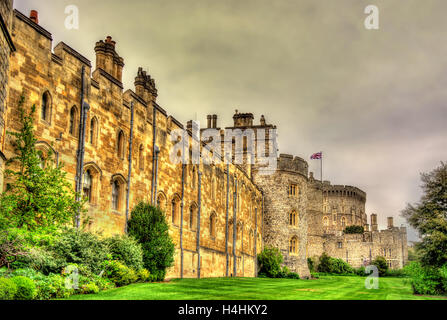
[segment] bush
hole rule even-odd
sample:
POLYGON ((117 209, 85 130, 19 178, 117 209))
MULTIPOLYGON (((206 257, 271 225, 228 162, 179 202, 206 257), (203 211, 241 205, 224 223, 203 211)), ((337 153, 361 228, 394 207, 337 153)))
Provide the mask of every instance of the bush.
POLYGON ((33 280, 23 276, 16 276, 10 279, 16 284, 17 288, 16 294, 14 295, 14 299, 19 300, 30 300, 34 299, 37 293, 36 286, 33 280))
POLYGON ((122 286, 130 284, 135 282, 139 279, 135 271, 116 260, 112 261, 105 261, 103 265, 104 269, 104 275, 118 286, 122 286))
POLYGON ((364 276, 366 275, 366 271, 365 266, 361 266, 360 268, 354 269, 354 273, 359 276, 364 276))
POLYGON ((315 267, 316 265, 315 260, 313 258, 309 257, 308 256, 307 261, 308 267, 310 272, 312 273, 312 272, 316 271, 315 267))
POLYGON ((300 279, 299 274, 294 272, 289 272, 287 276, 287 278, 292 279, 300 279))
POLYGON ((80 289, 80 293, 85 294, 95 294, 99 292, 100 290, 98 286, 94 283, 90 283, 83 285, 80 289))
POLYGON ((345 234, 363 234, 364 232, 364 228, 363 226, 353 225, 351 226, 347 226, 344 231, 345 234))
POLYGON ((385 276, 390 277, 405 277, 406 275, 405 270, 403 269, 388 269, 385 274, 385 276))
POLYGON ((24 240, 22 236, 16 233, 12 233, 7 230, 2 230, 0 233, 0 267, 6 266, 6 267, 10 268, 10 265, 20 258, 27 255, 27 252, 25 248, 25 244, 24 240))
POLYGON ((263 274, 271 278, 275 278, 281 275, 282 270, 281 265, 283 261, 283 257, 279 249, 271 247, 267 247, 257 256, 258 264, 260 268, 259 274, 263 274))
POLYGON ((51 274, 48 276, 42 276, 35 280, 37 288, 37 294, 36 298, 40 300, 47 300, 52 299, 67 298, 76 291, 72 288, 67 288, 65 284, 65 277, 58 274, 51 274))
POLYGON ((133 238, 126 235, 119 236, 118 235, 106 239, 105 241, 109 248, 113 260, 118 260, 122 262, 127 266, 135 270, 139 270, 143 268, 143 251, 140 243, 139 243, 133 238))
POLYGON ((54 253, 46 249, 42 248, 32 248, 27 256, 24 257, 19 260, 20 268, 31 268, 40 272, 47 275, 51 273, 60 273, 62 269, 66 266, 67 262, 64 258, 57 257, 54 253))
POLYGON ((150 272, 146 269, 140 269, 137 273, 137 274, 139 281, 144 282, 149 282, 151 279, 150 275, 151 276, 150 272))
POLYGON ((385 276, 387 272, 388 268, 387 262, 385 258, 381 256, 377 256, 375 260, 373 260, 371 264, 376 266, 378 270, 379 274, 379 276, 385 276))
POLYGON ((422 266, 420 262, 412 262, 404 268, 406 274, 408 274, 411 278, 410 283, 415 294, 436 295, 441 295, 447 293, 447 273, 446 275, 447 268, 447 264, 440 268, 422 266))
POLYGON ((15 283, 11 279, 7 278, 0 278, 0 300, 13 300, 15 296, 17 291, 17 287, 15 283))
POLYGON ((140 202, 132 211, 130 220, 128 222, 128 229, 129 235, 133 236, 142 246, 143 252, 143 264, 146 269, 160 281, 164 279, 166 274, 166 269, 172 266, 174 261, 174 244, 169 234, 169 227, 164 214, 161 210, 146 203, 140 202))
POLYGON ((319 259, 318 272, 332 274, 353 274, 354 270, 348 263, 341 259, 334 258, 329 256, 325 253, 323 253, 320 257, 319 259))
POLYGON ((100 240, 98 236, 92 233, 86 232, 72 228, 67 228, 56 238, 54 245, 50 248, 56 257, 65 261, 65 264, 81 264, 88 268, 92 273, 99 274, 101 271, 103 262, 107 260, 110 256, 110 254, 107 246, 104 242, 100 240))

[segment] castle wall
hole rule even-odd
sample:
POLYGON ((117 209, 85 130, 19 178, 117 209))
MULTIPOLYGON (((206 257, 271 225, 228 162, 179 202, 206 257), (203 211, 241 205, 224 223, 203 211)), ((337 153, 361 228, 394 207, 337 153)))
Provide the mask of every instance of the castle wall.
MULTIPOLYGON (((88 170, 92 177, 92 186, 88 204, 89 230, 101 232, 104 236, 124 233, 131 111, 130 105, 134 102, 134 117, 131 182, 130 187, 130 211, 140 200, 151 201, 153 174, 153 113, 155 107, 156 119, 156 144, 160 149, 155 199, 166 214, 176 249, 174 266, 168 270, 167 278, 181 277, 181 239, 183 250, 183 277, 197 277, 198 269, 197 235, 198 225, 198 171, 202 172, 201 181, 200 247, 201 267, 201 277, 226 276, 226 256, 225 246, 227 242, 230 263, 229 274, 233 274, 233 260, 236 260, 237 276, 255 276, 255 240, 258 253, 262 250, 262 194, 246 173, 236 166, 230 164, 228 173, 224 164, 212 165, 187 165, 185 169, 185 187, 183 195, 183 220, 181 220, 182 186, 182 164, 172 164, 169 157, 173 144, 169 136, 172 131, 183 126, 156 103, 156 93, 146 95, 138 88, 139 95, 130 90, 124 92, 119 72, 111 74, 98 67, 93 71, 90 61, 64 43, 59 43, 52 54, 52 39, 51 34, 16 10, 13 22, 13 32, 17 50, 11 60, 7 117, 6 127, 13 132, 20 129, 17 108, 21 95, 26 96, 25 106, 28 111, 31 105, 35 105, 35 134, 39 142, 37 147, 46 152, 53 149, 74 187, 76 174, 81 90, 81 69, 85 69, 85 100, 90 106, 87 116, 86 127, 84 173, 88 170), (229 198, 229 232, 226 236, 226 215, 227 175, 230 175, 229 198), (49 111, 47 117, 41 113, 44 95, 49 94, 49 111), (238 190, 236 205, 236 219, 234 222, 233 197, 237 180, 238 190), (74 132, 71 132, 70 113, 76 109, 74 132), (117 184, 117 206, 113 208, 112 191, 117 184), (237 226, 236 243, 233 244, 233 222, 237 226), (180 229, 184 234, 180 240, 180 229)), ((105 43, 99 42, 95 48, 113 50, 116 44, 107 38, 105 43)), ((6 139, 5 154, 9 158, 14 155, 12 140, 6 139)), ((119 56, 113 55, 119 63, 123 63, 119 56)))

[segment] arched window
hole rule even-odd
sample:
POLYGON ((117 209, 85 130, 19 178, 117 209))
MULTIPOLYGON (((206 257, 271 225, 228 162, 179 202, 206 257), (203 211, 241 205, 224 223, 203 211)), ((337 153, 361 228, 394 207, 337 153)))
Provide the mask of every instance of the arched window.
POLYGON ((216 237, 216 214, 213 212, 210 217, 209 223, 209 227, 210 235, 213 239, 214 238, 216 237))
POLYGON ((163 193, 159 193, 157 197, 157 207, 163 211, 167 210, 166 209, 166 198, 163 193))
POLYGON ((77 132, 77 124, 78 114, 77 109, 74 105, 70 110, 70 118, 69 129, 69 133, 74 136, 76 136, 77 132))
POLYGON ((216 199, 216 192, 215 187, 216 189, 216 182, 214 178, 211 178, 211 199, 214 200, 216 199))
POLYGON ((292 226, 297 226, 297 213, 294 211, 292 211, 289 215, 289 224, 292 226))
POLYGON ((119 181, 118 180, 114 180, 112 184, 112 209, 115 210, 120 210, 121 202, 120 196, 121 192, 121 186, 119 181))
POLYGON ((194 205, 191 205, 190 210, 189 209, 190 213, 189 225, 191 230, 195 231, 197 228, 197 207, 194 203, 194 205))
POLYGON ((47 90, 42 96, 41 115, 41 119, 47 122, 50 122, 51 114, 51 96, 47 90))
POLYGON ((192 169, 191 186, 191 188, 194 190, 196 187, 196 169, 194 166, 192 169))
POLYGON ((341 222, 342 227, 345 227, 346 225, 346 218, 344 217, 342 217, 341 222))
POLYGON ((323 219, 323 226, 327 227, 328 225, 329 227, 329 220, 327 216, 326 215, 323 219))
POLYGON ((119 158, 124 159, 124 153, 125 143, 124 134, 122 130, 120 130, 118 134, 117 145, 117 153, 119 158))
POLYGON ((90 144, 95 145, 96 145, 96 139, 97 135, 98 123, 96 117, 93 117, 90 122, 90 126, 89 139, 90 144))
POLYGON ((92 177, 91 172, 90 170, 86 170, 83 177, 83 193, 84 197, 86 197, 89 203, 91 203, 92 193, 92 177))
POLYGON ((140 170, 144 170, 144 155, 143 151, 144 149, 142 143, 139 148, 139 153, 138 157, 139 161, 139 166, 140 170))
POLYGON ((172 199, 171 203, 172 207, 171 214, 172 224, 177 225, 179 225, 179 204, 180 202, 177 196, 176 196, 172 199))
POLYGON ((296 237, 295 236, 291 238, 289 242, 289 253, 293 255, 298 253, 298 242, 296 237))

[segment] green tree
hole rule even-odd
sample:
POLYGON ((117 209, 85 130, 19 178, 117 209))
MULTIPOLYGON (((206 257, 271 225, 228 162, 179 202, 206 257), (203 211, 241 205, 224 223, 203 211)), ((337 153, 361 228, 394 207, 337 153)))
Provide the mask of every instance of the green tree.
POLYGON ((351 226, 347 226, 344 231, 345 234, 363 234, 364 232, 364 228, 363 226, 353 225, 351 226))
POLYGON ((421 263, 425 266, 429 266, 440 267, 447 263, 447 164, 441 161, 441 165, 428 173, 422 173, 421 177, 423 194, 419 203, 413 205, 409 204, 402 212, 402 216, 406 218, 409 224, 417 230, 421 238, 421 242, 416 245, 416 249, 420 255, 421 263))
POLYGON ((174 244, 169 234, 169 226, 166 221, 165 214, 158 208, 147 203, 141 202, 131 211, 131 217, 128 222, 128 233, 141 243, 143 250, 143 259, 144 267, 150 271, 150 273, 156 276, 159 281, 163 280, 166 274, 166 269, 172 266, 174 261, 174 244))
POLYGON ((43 153, 37 150, 35 145, 37 141, 33 132, 33 115, 35 111, 35 105, 33 105, 29 114, 25 114, 23 106, 25 97, 21 97, 19 104, 19 117, 22 127, 19 132, 7 132, 13 137, 16 155, 7 161, 5 175, 8 180, 5 191, 0 197, 0 228, 24 228, 31 231, 42 230, 55 230, 60 226, 72 221, 78 211, 82 212, 82 202, 77 202, 72 186, 66 179, 66 173, 62 171, 61 166, 56 166, 53 156, 50 151, 45 160, 43 153))
POLYGON ((378 270, 379 274, 379 276, 383 276, 386 275, 388 269, 388 265, 386 260, 384 257, 380 256, 377 256, 371 263, 371 264, 376 266, 378 270))
POLYGON ((259 275, 264 275, 268 277, 275 278, 279 276, 282 270, 281 265, 283 262, 283 256, 278 248, 270 247, 266 247, 257 257, 260 270, 259 271, 259 275))

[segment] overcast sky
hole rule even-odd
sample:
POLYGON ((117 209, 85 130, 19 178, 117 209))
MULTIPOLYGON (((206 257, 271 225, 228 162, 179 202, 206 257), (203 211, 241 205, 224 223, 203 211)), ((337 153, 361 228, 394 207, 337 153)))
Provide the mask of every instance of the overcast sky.
MULTIPOLYGON (((380 226, 386 228, 386 216, 394 216, 398 226, 406 222, 398 215, 408 202, 418 201, 420 196, 420 173, 432 170, 442 160, 447 160, 447 18, 447 0, 296 0, 290 1, 244 0, 131 0, 127 1, 113 0, 15 0, 15 7, 27 15, 32 8, 39 11, 40 24, 53 34, 53 47, 62 40, 94 62, 94 43, 110 34, 117 43, 117 51, 126 60, 123 79, 126 88, 132 88, 138 66, 144 67, 156 80, 160 105, 181 122, 196 118, 205 123, 207 114, 219 114, 218 126, 231 126, 234 110, 254 113, 256 123, 263 113, 267 122, 278 126, 280 152, 292 154, 308 159, 311 154, 320 151, 324 153, 324 179, 336 184, 354 185, 367 192, 367 213, 377 213, 380 226), (364 26, 364 8, 371 3, 380 9, 380 30, 366 30, 364 26), (79 7, 79 30, 69 30, 64 27, 65 9, 69 4, 79 7)), ((319 179, 319 161, 308 160, 311 169, 319 179)))

